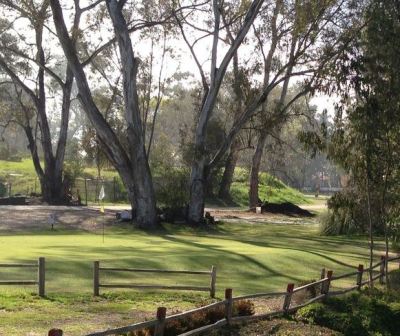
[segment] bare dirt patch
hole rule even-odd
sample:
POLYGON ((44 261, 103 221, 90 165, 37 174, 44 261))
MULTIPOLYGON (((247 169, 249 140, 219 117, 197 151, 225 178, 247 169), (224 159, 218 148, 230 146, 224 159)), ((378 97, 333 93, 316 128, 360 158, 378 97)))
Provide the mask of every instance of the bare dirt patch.
POLYGON ((115 220, 115 211, 111 210, 107 210, 104 215, 95 209, 83 207, 53 206, 34 205, 30 206, 0 206, 0 232, 5 231, 22 232, 28 230, 36 230, 51 229, 51 223, 50 216, 55 215, 55 222, 54 227, 57 229, 69 229, 73 230, 80 229, 90 231, 95 230, 103 225, 111 225, 115 220))

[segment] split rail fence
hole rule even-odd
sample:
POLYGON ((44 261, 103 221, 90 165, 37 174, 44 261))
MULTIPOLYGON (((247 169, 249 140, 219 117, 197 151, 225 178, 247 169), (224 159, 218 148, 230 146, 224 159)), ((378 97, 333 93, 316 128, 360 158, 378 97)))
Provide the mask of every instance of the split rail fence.
POLYGON ((217 271, 215 266, 212 266, 210 271, 197 271, 175 270, 142 269, 134 268, 103 267, 100 267, 100 262, 95 260, 93 267, 93 288, 94 296, 100 296, 100 288, 123 288, 146 289, 186 290, 197 291, 209 291, 211 299, 215 297, 217 271), (210 286, 199 286, 177 285, 173 286, 161 285, 142 285, 138 284, 110 283, 100 283, 100 271, 115 272, 147 273, 174 274, 204 275, 210 276, 210 286))
POLYGON ((169 321, 178 320, 196 313, 202 312, 219 307, 225 307, 225 317, 217 322, 180 334, 179 336, 191 336, 205 333, 233 323, 244 322, 263 319, 291 313, 316 301, 332 296, 339 295, 355 290, 359 290, 362 286, 373 283, 379 279, 379 283, 383 284, 386 275, 385 270, 386 264, 397 261, 400 262, 400 256, 389 258, 383 256, 380 261, 371 267, 366 269, 360 264, 355 271, 337 276, 333 276, 333 270, 326 271, 322 268, 321 275, 321 279, 311 283, 296 288, 292 282, 287 285, 286 291, 282 292, 261 293, 246 295, 235 297, 232 296, 232 289, 225 289, 225 299, 199 308, 173 315, 166 316, 167 311, 165 307, 158 307, 156 314, 156 319, 151 320, 122 327, 93 333, 85 336, 96 336, 119 335, 145 329, 153 329, 153 336, 163 336, 166 325, 169 321), (234 302, 242 300, 247 300, 265 298, 278 298, 283 297, 283 302, 279 309, 266 312, 261 314, 244 316, 233 316, 233 310, 234 302), (337 290, 332 290, 332 282, 356 276, 355 284, 348 288, 337 290), (308 299, 304 302, 299 303, 293 298, 301 292, 308 290, 314 286, 315 296, 308 299), (364 274, 373 274, 373 272, 378 272, 369 279, 363 280, 364 274))
POLYGON ((37 280, 0 280, 0 285, 13 285, 17 286, 34 285, 38 285, 38 295, 44 298, 45 294, 45 257, 39 257, 37 263, 0 263, 0 268, 37 268, 37 280))

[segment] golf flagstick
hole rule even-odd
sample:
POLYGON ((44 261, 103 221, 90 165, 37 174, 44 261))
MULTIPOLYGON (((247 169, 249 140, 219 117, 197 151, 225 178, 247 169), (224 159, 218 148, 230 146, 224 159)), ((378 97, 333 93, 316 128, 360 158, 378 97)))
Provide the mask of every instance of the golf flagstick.
MULTIPOLYGON (((105 212, 104 206, 104 202, 103 200, 105 196, 105 194, 104 185, 102 185, 99 196, 99 200, 101 203, 100 209, 100 213, 104 214, 105 212)), ((103 242, 104 244, 105 234, 105 228, 104 219, 102 222, 102 230, 103 242)))

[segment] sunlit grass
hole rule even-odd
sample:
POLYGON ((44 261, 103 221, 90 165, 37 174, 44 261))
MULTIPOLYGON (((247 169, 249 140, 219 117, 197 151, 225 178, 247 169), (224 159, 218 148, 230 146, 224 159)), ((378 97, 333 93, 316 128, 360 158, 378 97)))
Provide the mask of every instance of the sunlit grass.
MULTIPOLYGON (((158 305, 166 305, 171 309, 186 309, 209 300, 207 293, 112 291, 102 290, 103 296, 99 298, 92 298, 92 262, 99 259, 103 265, 129 267, 169 269, 207 270, 213 265, 217 265, 217 297, 223 297, 224 288, 233 288, 234 294, 240 294, 274 290, 281 291, 285 289, 288 282, 300 283, 301 281, 318 278, 322 267, 333 269, 336 274, 345 272, 361 263, 367 265, 368 253, 366 240, 362 237, 323 237, 318 235, 317 225, 312 222, 305 223, 301 221, 284 224, 222 223, 210 231, 206 230, 167 225, 164 230, 152 234, 133 229, 129 225, 106 227, 104 243, 101 230, 94 232, 56 230, 33 231, 20 234, 9 232, 0 237, 0 262, 22 262, 34 260, 39 256, 47 257, 47 299, 41 299, 34 295, 35 288, 0 287, 0 334, 15 334, 16 325, 21 327, 20 334, 33 330, 43 333, 49 326, 60 325, 71 335, 78 335, 102 326, 125 324, 144 317, 132 315, 132 310, 152 315, 158 305), (102 315, 113 315, 113 321, 98 321, 102 315)), ((142 274, 124 274, 119 277, 108 275, 101 281, 174 284, 208 285, 210 278, 204 277, 159 276, 146 273, 142 274)), ((25 274, 14 268, 11 273, 0 272, 0 278, 34 278, 36 273, 25 274)))

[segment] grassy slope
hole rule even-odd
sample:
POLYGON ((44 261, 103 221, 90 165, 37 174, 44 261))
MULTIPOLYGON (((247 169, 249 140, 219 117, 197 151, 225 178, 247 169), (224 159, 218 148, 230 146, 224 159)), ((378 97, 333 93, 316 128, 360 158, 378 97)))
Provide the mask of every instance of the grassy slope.
MULTIPOLYGON (((259 188, 260 198, 269 202, 280 203, 287 201, 297 204, 301 204, 310 203, 309 199, 304 196, 301 192, 287 186, 283 183, 266 173, 260 173, 260 183, 259 188)), ((10 162, 0 160, 0 180, 9 180, 8 174, 13 173, 21 174, 23 176, 11 177, 13 194, 30 192, 35 190, 35 185, 36 175, 34 169, 33 164, 31 159, 23 159, 22 162, 10 162)), ((241 168, 236 168, 234 180, 231 191, 233 203, 227 204, 218 199, 209 199, 207 204, 220 206, 229 205, 233 205, 243 207, 248 207, 248 185, 249 175, 248 170, 241 168)), ((111 170, 102 170, 102 176, 107 179, 111 179, 118 174, 111 170)), ((97 169, 88 167, 90 168, 85 168, 84 172, 87 177, 93 177, 97 176, 97 169)), ((36 182, 36 191, 39 192, 40 186, 36 182)))
MULTIPOLYGON (((40 186, 37 180, 37 176, 35 172, 32 160, 28 158, 29 159, 24 159, 20 162, 13 162, 0 160, 0 181, 11 181, 12 185, 12 194, 19 193, 26 194, 27 191, 31 192, 35 190, 35 180, 36 182, 36 191, 40 193, 40 186), (18 174, 23 176, 9 176, 9 174, 18 174)), ((97 177, 97 170, 94 168, 88 167, 90 168, 85 168, 84 173, 87 177, 97 177)), ((114 171, 104 170, 102 172, 102 176, 107 179, 111 179, 118 174, 114 171)))
MULTIPOLYGON (((305 197, 302 193, 295 189, 289 187, 279 180, 267 173, 261 172, 259 179, 259 196, 261 200, 276 203, 291 202, 295 204, 305 204, 312 203, 309 198, 305 197)), ((231 206, 248 207, 249 177, 249 171, 243 168, 237 167, 235 171, 234 180, 231 189, 232 204, 226 203, 218 198, 214 199, 209 199, 208 203, 212 205, 227 206, 225 205, 231 206)))
MULTIPOLYGON (((42 335, 50 326, 62 326, 69 335, 78 335, 88 331, 113 325, 121 325, 144 319, 136 312, 154 312, 156 307, 162 305, 184 309, 208 300, 208 294, 194 293, 181 294, 170 292, 153 294, 133 291, 123 292, 118 295, 108 294, 96 300, 91 297, 91 273, 92 261, 99 260, 110 265, 148 268, 193 269, 207 269, 213 264, 218 267, 217 296, 222 298, 224 288, 232 287, 235 294, 274 290, 282 291, 288 283, 319 277, 321 267, 334 269, 336 273, 346 272, 349 266, 367 262, 368 250, 364 239, 352 239, 341 237, 320 237, 315 224, 224 224, 219 225, 213 233, 169 225, 164 232, 149 234, 126 227, 107 228, 104 244, 100 232, 94 233, 78 231, 37 231, 20 234, 9 232, 0 237, 0 262, 12 262, 29 261, 40 255, 47 257, 47 285, 48 299, 41 299, 29 294, 33 288, 17 289, 3 286, 0 290, 0 334, 23 334, 34 331, 42 335)), ((163 277, 162 284, 186 283, 195 285, 208 283, 208 278, 163 277)), ((157 276, 134 275, 136 283, 160 282, 157 276)), ((14 270, 7 278, 30 278, 14 270)), ((126 275, 119 281, 133 281, 126 275)), ((1 278, 7 277, 2 273, 1 278)))

